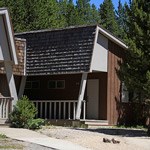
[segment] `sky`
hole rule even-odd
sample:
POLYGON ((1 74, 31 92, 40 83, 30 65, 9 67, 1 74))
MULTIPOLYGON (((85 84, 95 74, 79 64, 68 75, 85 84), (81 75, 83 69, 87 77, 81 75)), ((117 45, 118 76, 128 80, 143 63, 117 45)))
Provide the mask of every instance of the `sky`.
MULTIPOLYGON (((103 3, 104 0, 90 0, 91 4, 95 4, 98 9, 100 7, 98 6, 102 3, 103 3)), ((115 9, 117 9, 118 5, 118 1, 120 0, 112 0, 112 1, 114 5, 115 9)), ((128 3, 129 0, 121 0, 121 1, 123 5, 126 1, 128 3)), ((73 1, 76 3, 76 0, 73 1)))

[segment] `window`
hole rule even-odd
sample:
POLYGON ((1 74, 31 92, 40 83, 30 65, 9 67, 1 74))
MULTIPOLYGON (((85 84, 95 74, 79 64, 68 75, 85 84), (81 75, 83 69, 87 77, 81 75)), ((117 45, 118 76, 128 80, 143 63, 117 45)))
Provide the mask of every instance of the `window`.
POLYGON ((40 82, 38 81, 27 81, 26 84, 25 89, 39 89, 40 87, 40 82))
POLYGON ((122 90, 121 97, 121 101, 127 103, 125 102, 129 102, 129 93, 124 83, 122 83, 122 90))
POLYGON ((48 83, 48 88, 51 89, 64 89, 65 87, 65 81, 63 80, 50 80, 48 83))

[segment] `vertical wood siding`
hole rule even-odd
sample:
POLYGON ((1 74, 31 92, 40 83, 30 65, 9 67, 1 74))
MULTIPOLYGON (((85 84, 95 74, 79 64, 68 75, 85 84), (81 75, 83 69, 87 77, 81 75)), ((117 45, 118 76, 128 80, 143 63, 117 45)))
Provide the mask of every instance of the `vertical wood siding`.
POLYGON ((124 50, 120 47, 114 43, 109 40, 109 44, 108 47, 109 51, 108 56, 108 72, 107 89, 107 118, 109 122, 110 125, 117 124, 119 115, 119 111, 120 97, 120 81, 117 74, 117 70, 119 69, 119 64, 118 64, 122 59, 123 54, 124 50))

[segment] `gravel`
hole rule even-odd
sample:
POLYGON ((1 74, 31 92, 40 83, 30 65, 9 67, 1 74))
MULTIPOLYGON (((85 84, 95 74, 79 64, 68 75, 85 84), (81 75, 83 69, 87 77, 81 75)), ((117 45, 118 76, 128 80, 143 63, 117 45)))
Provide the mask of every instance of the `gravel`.
POLYGON ((120 129, 105 127, 107 128, 92 128, 88 129, 78 128, 58 127, 52 126, 47 126, 49 127, 44 127, 37 132, 39 132, 54 138, 66 140, 80 145, 87 148, 94 150, 119 150, 150 150, 150 138, 146 136, 146 131, 142 130, 132 129, 120 129), (107 139, 111 140, 114 139, 121 142, 119 144, 107 143, 105 143, 103 142, 103 138, 108 138, 107 139))

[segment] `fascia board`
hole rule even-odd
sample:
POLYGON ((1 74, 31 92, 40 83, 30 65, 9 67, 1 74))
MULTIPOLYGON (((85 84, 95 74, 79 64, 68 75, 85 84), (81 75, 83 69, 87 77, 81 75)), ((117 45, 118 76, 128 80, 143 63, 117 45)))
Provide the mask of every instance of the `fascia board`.
POLYGON ((109 39, 111 40, 120 46, 125 49, 128 49, 128 46, 115 37, 100 27, 98 27, 100 33, 101 33, 109 39))
POLYGON ((3 15, 6 23, 6 27, 7 31, 6 31, 8 35, 9 36, 7 36, 9 41, 9 45, 11 49, 11 54, 10 55, 12 56, 14 64, 17 65, 18 63, 16 51, 16 47, 15 46, 13 32, 10 20, 9 14, 7 9, 0 9, 0 15, 3 15))

